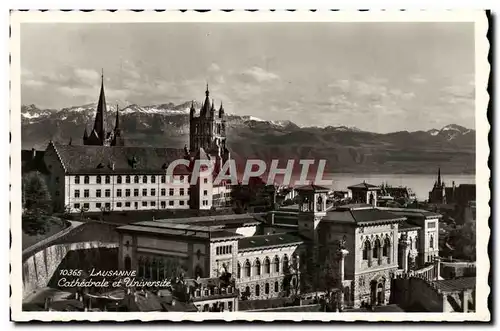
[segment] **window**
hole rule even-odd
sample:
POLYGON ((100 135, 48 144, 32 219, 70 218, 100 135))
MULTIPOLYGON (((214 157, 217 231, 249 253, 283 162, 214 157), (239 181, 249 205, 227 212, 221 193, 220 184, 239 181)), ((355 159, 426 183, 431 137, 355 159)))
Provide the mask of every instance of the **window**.
POLYGON ((184 181, 184 177, 182 174, 180 177, 180 181, 183 182, 184 181))
POLYGON ((279 274, 280 268, 280 261, 278 257, 279 256, 275 256, 274 262, 275 266, 275 272, 278 272, 279 274))
POLYGON ((208 182, 208 178, 204 178, 204 184, 207 184, 208 182))
POLYGON ((151 196, 155 196, 156 195, 156 191, 153 187, 153 189, 151 189, 151 196))
POLYGON ((102 205, 101 203, 96 203, 96 208, 100 209, 102 205))
POLYGON ((75 209, 79 209, 80 208, 80 204, 79 203, 75 203, 74 206, 75 209))
POLYGON ((89 191, 90 190, 86 189, 84 191, 84 198, 88 198, 90 196, 89 191))
POLYGON ((130 175, 126 175, 126 176, 125 180, 127 184, 130 184, 131 183, 131 179, 130 175))
POLYGON ((430 242, 429 247, 432 249, 434 249, 434 239, 432 235, 430 237, 430 242))
POLYGON ((154 207, 156 206, 156 202, 155 201, 151 201, 150 204, 153 208, 154 207))
POLYGON ((275 293, 279 292, 279 284, 277 280, 274 285, 274 292, 277 292, 275 293))
POLYGON ((97 184, 101 184, 102 180, 100 175, 97 175, 96 178, 96 182, 97 184))
POLYGON ((89 203, 84 203, 83 206, 83 208, 87 210, 88 208, 89 210, 89 203))
POLYGON ((126 197, 130 197, 131 192, 130 189, 126 189, 125 191, 125 195, 126 197))
POLYGON ((55 183, 58 184, 59 184, 59 177, 55 177, 55 183))
POLYGON ((428 228, 435 228, 436 227, 436 223, 434 222, 429 222, 428 224, 428 228))
POLYGON ((79 198, 80 196, 80 190, 75 190, 74 192, 74 196, 75 198, 79 198))
POLYGON ((116 197, 121 197, 122 195, 122 189, 117 189, 116 195, 118 196, 116 197))
POLYGON ((371 245, 369 241, 367 240, 366 240, 364 245, 363 254, 363 260, 368 260, 369 255, 371 250, 371 245))
POLYGON ((117 202, 116 206, 120 208, 122 207, 122 202, 117 202))
POLYGON ((259 259, 257 259, 255 263, 255 267, 256 275, 259 275, 257 276, 261 275, 261 264, 259 259))
POLYGON ((237 268, 237 278, 240 279, 241 277, 241 265, 238 261, 237 268))
POLYGON ((268 257, 266 257, 264 263, 264 273, 269 274, 270 274, 270 261, 268 257))
POLYGON ((96 197, 101 197, 101 189, 97 189, 96 192, 96 197))
POLYGON ((140 176, 136 175, 134 177, 134 183, 139 183, 139 177, 140 176))
POLYGON ((185 201, 184 200, 180 200, 179 203, 179 205, 183 206, 185 203, 185 201))
POLYGON ((151 183, 156 183, 156 178, 153 174, 151 177, 151 183))
POLYGON ((165 196, 166 194, 166 189, 162 188, 161 191, 161 196, 165 196))
POLYGON ((75 184, 80 184, 80 176, 75 176, 75 184))
POLYGON ((181 196, 184 196, 184 188, 180 188, 180 192, 179 190, 181 196))
POLYGON ((105 178, 105 184, 110 184, 111 180, 111 177, 108 175, 106 175, 105 178))
POLYGON ((265 286, 265 293, 266 295, 269 294, 269 283, 266 283, 265 286))
POLYGON ((85 177, 84 175, 84 184, 89 184, 90 180, 90 178, 87 174, 85 177))
POLYGON ((376 239, 373 251, 373 258, 379 258, 380 256, 379 257, 380 252, 379 252, 381 244, 380 245, 380 240, 378 239, 376 239))
POLYGON ((166 183, 166 177, 167 176, 163 175, 161 177, 161 183, 166 183))
POLYGON ((169 190, 169 195, 172 196, 174 195, 174 190, 175 189, 171 188, 169 190))
POLYGON ((106 210, 107 208, 108 210, 111 206, 109 202, 105 203, 106 210))
POLYGON ((139 189, 134 189, 134 196, 137 197, 139 196, 139 189))
POLYGON ((204 190, 204 196, 207 196, 208 195, 208 191, 206 190, 204 190))
POLYGON ((287 255, 285 254, 283 258, 283 272, 286 273, 289 271, 289 259, 287 255))
POLYGON ((296 254, 294 253, 292 256, 292 266, 294 269, 298 269, 298 259, 296 254))
POLYGON ((122 177, 123 176, 119 175, 117 177, 117 184, 122 184, 122 177))
POLYGON ((169 206, 174 206, 174 201, 169 201, 169 206))
POLYGON ((143 189, 142 192, 142 196, 147 196, 147 189, 143 189))
POLYGON ((233 311, 233 302, 230 301, 226 304, 228 304, 228 311, 231 312, 233 311))
POLYGON ((162 201, 160 202, 161 208, 166 208, 166 202, 165 201, 162 201))
POLYGON ((245 264, 245 273, 246 277, 250 277, 251 275, 251 265, 248 259, 245 264))
POLYGON ((147 201, 142 201, 142 205, 143 207, 147 207, 147 201))
POLYGON ((256 285, 255 290, 255 294, 256 296, 260 296, 260 286, 258 285, 256 285))
POLYGON ((105 192, 105 197, 110 197, 111 195, 111 190, 110 189, 106 189, 105 192))
POLYGON ((390 240, 389 238, 385 238, 384 242, 383 251, 383 256, 387 257, 390 253, 390 240))
POLYGON ((145 174, 143 177, 143 183, 147 183, 148 182, 147 177, 145 174))
POLYGON ((130 207, 131 205, 131 203, 129 202, 125 202, 125 207, 130 207))

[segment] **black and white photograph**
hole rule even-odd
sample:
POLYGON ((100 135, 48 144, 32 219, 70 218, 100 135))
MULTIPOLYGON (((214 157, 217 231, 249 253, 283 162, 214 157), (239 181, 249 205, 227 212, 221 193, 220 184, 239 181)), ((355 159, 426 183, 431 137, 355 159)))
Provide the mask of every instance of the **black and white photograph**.
POLYGON ((174 320, 407 321, 488 321, 489 227, 488 109, 488 21, 485 11, 455 12, 299 12, 192 11, 138 12, 15 12, 11 12, 11 259, 12 319, 16 321, 43 320, 174 320))

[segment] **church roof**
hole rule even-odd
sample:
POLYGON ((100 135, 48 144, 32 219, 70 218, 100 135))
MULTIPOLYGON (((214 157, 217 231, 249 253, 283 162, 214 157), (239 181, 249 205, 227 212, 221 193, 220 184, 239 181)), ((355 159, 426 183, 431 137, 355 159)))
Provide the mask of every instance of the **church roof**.
MULTIPOLYGON (((167 148, 111 146, 99 146, 67 145, 52 143, 62 163, 64 168, 68 174, 158 174, 164 174, 168 166, 172 161, 185 158, 183 149, 167 148)), ((189 170, 184 165, 180 165, 175 168, 175 174, 189 174, 189 170)))

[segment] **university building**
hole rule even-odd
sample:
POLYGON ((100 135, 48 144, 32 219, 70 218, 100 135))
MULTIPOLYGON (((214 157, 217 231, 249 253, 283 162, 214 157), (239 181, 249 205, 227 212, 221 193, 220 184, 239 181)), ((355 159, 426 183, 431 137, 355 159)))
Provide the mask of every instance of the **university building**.
MULTIPOLYGON (((239 300, 261 300, 288 297, 295 295, 323 291, 333 287, 341 294, 339 298, 341 306, 348 308, 358 308, 364 304, 379 305, 388 304, 391 298, 392 280, 399 275, 410 273, 414 270, 435 264, 438 253, 439 214, 420 210, 381 208, 365 203, 343 206, 335 208, 327 205, 328 188, 313 185, 296 188, 300 202, 294 211, 233 215, 156 220, 136 223, 119 227, 119 264, 121 268, 137 270, 140 277, 148 279, 160 279, 181 273, 186 277, 196 279, 216 279, 225 275, 234 280, 239 300)), ((365 192, 358 192, 370 202, 371 187, 365 186, 365 192)), ((440 277, 431 269, 429 277, 440 277)))
POLYGON ((117 108, 114 128, 110 133, 105 130, 106 106, 104 87, 102 82, 93 129, 88 133, 85 127, 82 145, 64 144, 51 141, 43 155, 45 166, 47 170, 48 185, 56 211, 82 212, 145 210, 166 209, 207 209, 231 205, 231 187, 223 183, 214 187, 213 182, 215 174, 230 157, 226 144, 226 131, 225 114, 222 103, 216 113, 214 102, 210 100, 208 86, 205 93, 206 97, 197 117, 193 102, 190 111, 190 148, 178 149, 174 148, 126 147, 126 141, 120 125, 120 115, 117 108), (215 173, 191 183, 192 166, 196 160, 203 160, 213 165, 215 173), (189 161, 190 166, 180 165, 174 169, 173 175, 167 175, 167 168, 174 160, 184 159, 189 161))

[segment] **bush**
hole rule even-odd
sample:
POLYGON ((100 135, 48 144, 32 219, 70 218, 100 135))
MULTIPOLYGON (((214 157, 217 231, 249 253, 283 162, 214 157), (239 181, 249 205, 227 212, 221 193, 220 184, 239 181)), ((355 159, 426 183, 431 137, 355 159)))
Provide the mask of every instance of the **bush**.
POLYGON ((47 216, 51 214, 52 208, 50 193, 43 177, 39 172, 30 172, 22 177, 22 192, 23 214, 22 223, 23 231, 29 234, 44 234, 47 229, 47 216))

